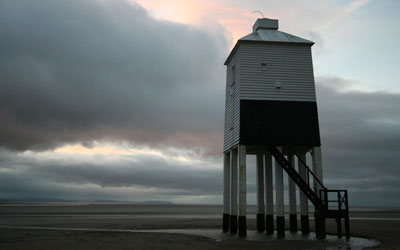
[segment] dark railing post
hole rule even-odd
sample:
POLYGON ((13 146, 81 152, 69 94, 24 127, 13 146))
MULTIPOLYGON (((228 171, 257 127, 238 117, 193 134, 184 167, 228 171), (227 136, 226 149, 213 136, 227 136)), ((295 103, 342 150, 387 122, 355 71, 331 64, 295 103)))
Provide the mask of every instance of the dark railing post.
POLYGON ((344 219, 345 223, 345 235, 348 240, 350 237, 350 232, 349 217, 348 200, 348 194, 346 189, 344 192, 345 200, 346 204, 345 205, 346 211, 346 215, 344 219))
POLYGON ((341 238, 342 238, 342 234, 341 219, 339 215, 336 219, 337 225, 337 229, 338 237, 341 238))

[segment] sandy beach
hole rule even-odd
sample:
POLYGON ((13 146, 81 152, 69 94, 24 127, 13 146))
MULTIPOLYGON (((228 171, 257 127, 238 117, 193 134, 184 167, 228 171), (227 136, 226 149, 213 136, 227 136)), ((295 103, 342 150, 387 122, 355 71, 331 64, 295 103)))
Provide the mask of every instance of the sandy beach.
MULTIPOLYGON (((253 238, 249 237, 245 239, 220 232, 221 222, 218 212, 220 206, 166 205, 144 205, 140 206, 130 205, 120 207, 114 211, 111 206, 103 210, 99 205, 90 207, 86 206, 31 206, 0 206, 0 249, 149 249, 329 249, 350 248, 345 239, 338 240, 334 237, 324 241, 318 241, 312 236, 304 237, 299 233, 293 236, 287 231, 287 239, 278 239, 274 236, 267 236, 255 233, 256 226, 253 213, 249 213, 248 224, 249 235, 253 233, 253 238)), ((375 210, 369 211, 352 211, 351 216, 351 235, 376 240, 381 243, 371 249, 400 249, 400 211, 395 209, 387 210, 375 210)), ((327 230, 329 234, 336 234, 336 224, 330 219, 327 223, 327 230)), ((310 220, 311 231, 313 229, 313 220, 310 220)), ((361 249, 353 246, 351 249, 361 249)))

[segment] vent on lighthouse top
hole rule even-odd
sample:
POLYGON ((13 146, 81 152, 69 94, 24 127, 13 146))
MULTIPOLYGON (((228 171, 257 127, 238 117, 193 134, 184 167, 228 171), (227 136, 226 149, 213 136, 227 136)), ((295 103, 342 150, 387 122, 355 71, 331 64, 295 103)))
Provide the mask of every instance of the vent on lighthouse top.
POLYGON ((300 37, 299 37, 283 32, 279 31, 279 23, 277 19, 259 18, 253 26, 253 32, 239 39, 224 64, 227 65, 229 62, 232 56, 236 51, 240 43, 247 42, 283 43, 290 43, 301 44, 311 46, 315 43, 311 41, 300 37))

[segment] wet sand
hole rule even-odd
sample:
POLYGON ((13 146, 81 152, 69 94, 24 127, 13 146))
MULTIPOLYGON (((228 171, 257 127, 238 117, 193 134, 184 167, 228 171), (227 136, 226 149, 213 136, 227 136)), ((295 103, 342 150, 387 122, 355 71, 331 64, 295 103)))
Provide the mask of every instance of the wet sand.
MULTIPOLYGON (((61 209, 56 209, 52 212, 23 212, 14 207, 7 210, 0 210, 0 239, 0 249, 149 249, 286 249, 347 249, 346 240, 334 240, 318 241, 311 237, 302 238, 300 234, 284 239, 277 239, 275 235, 269 237, 255 233, 256 224, 253 213, 249 215, 248 222, 249 235, 253 233, 256 237, 244 239, 220 233, 221 221, 218 214, 213 212, 208 213, 192 214, 182 211, 178 214, 160 215, 153 212, 147 214, 141 213, 114 213, 98 214, 90 212, 84 213, 57 213, 61 209), (196 230, 208 233, 208 237, 197 235, 196 230), (140 230, 151 230, 144 232, 140 230), (170 229, 178 229, 174 231, 170 229)), ((400 249, 400 211, 394 210, 383 210, 381 211, 370 211, 352 212, 351 217, 351 235, 375 239, 381 243, 371 249, 400 249)), ((327 220, 327 233, 336 235, 336 226, 333 220, 327 220)), ((310 220, 310 227, 313 232, 313 220, 310 220)))

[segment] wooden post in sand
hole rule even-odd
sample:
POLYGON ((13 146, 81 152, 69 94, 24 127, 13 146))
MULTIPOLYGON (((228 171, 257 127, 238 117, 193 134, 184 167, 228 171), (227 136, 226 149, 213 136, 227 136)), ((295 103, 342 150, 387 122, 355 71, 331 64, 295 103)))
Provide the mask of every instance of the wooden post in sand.
POLYGON ((266 235, 270 235, 274 233, 274 229, 273 206, 273 180, 272 161, 272 157, 269 151, 265 152, 265 188, 266 212, 265 210, 266 216, 266 235))
MULTIPOLYGON (((309 234, 309 226, 308 205, 308 199, 304 193, 300 190, 299 189, 300 203, 301 224, 301 228, 302 234, 309 234)), ((306 180, 306 169, 302 162, 306 163, 306 152, 304 151, 299 153, 298 165, 299 171, 300 176, 305 180, 306 180)))
POLYGON ((237 188, 238 190, 237 181, 237 155, 238 157, 237 149, 233 149, 230 151, 231 161, 231 190, 230 203, 231 201, 230 210, 230 223, 229 221, 230 227, 230 233, 232 234, 236 234, 237 232, 237 188))
POLYGON ((239 236, 247 236, 246 219, 246 166, 246 146, 242 145, 238 145, 239 163, 239 219, 238 223, 239 229, 239 236))
MULTIPOLYGON (((313 187, 314 191, 317 195, 321 195, 320 190, 322 190, 323 189, 321 185, 323 182, 322 162, 321 149, 320 147, 313 147, 312 152, 311 150, 312 162, 313 172, 316 176, 320 182, 320 183, 314 180, 313 183, 313 187)), ((318 211, 315 211, 314 215, 315 219, 315 227, 316 237, 320 239, 325 239, 326 237, 326 231, 325 218, 324 218, 322 213, 318 211)))
POLYGON ((224 156, 224 183, 223 204, 223 232, 229 232, 230 209, 230 153, 225 153, 224 156))
POLYGON ((277 236, 280 237, 284 237, 285 235, 285 229, 284 208, 284 200, 283 173, 283 169, 275 159, 275 179, 276 201, 276 214, 277 232, 277 236))
MULTIPOLYGON (((290 231, 293 232, 297 232, 297 212, 296 193, 296 187, 294 182, 290 176, 288 174, 288 178, 289 198, 289 206, 290 212, 289 210, 290 227, 290 231)), ((289 162, 291 163, 294 168, 295 159, 294 161, 295 158, 293 153, 290 153, 288 157, 289 162)))
POLYGON ((257 231, 260 232, 264 232, 265 230, 265 221, 264 194, 264 156, 261 152, 256 155, 257 165, 257 216, 257 231))

